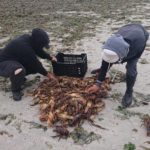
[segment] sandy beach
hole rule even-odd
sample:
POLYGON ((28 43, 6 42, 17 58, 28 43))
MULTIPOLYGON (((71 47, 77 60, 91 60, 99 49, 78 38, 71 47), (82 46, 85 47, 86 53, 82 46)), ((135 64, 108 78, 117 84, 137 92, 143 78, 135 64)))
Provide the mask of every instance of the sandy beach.
MULTIPOLYGON (((100 139, 90 142, 92 143, 80 145, 74 142, 72 138, 65 139, 51 138, 55 134, 52 128, 47 127, 47 125, 40 122, 39 117, 39 105, 31 106, 33 97, 28 95, 28 91, 30 91, 37 87, 38 85, 45 77, 39 75, 39 74, 27 76, 26 87, 24 91, 24 95, 22 101, 17 102, 13 101, 9 86, 10 83, 6 82, 1 78, 0 83, 0 150, 81 150, 124 150, 124 145, 130 142, 136 146, 136 150, 150 150, 150 137, 147 137, 145 128, 142 124, 142 117, 145 113, 150 115, 150 67, 150 39, 149 39, 145 50, 138 63, 138 75, 134 90, 134 101, 131 107, 124 110, 120 110, 121 100, 126 88, 125 82, 116 83, 111 85, 112 90, 109 93, 108 97, 104 99, 106 105, 104 110, 100 112, 94 121, 109 130, 103 130, 92 126, 87 122, 83 123, 83 128, 87 131, 96 133, 102 137, 100 139), (143 100, 149 105, 143 105, 143 100)), ((102 46, 106 39, 120 27, 128 23, 142 23, 150 33, 150 17, 149 13, 150 7, 150 1, 146 0, 138 1, 122 1, 106 3, 108 2, 87 1, 85 2, 76 1, 76 3, 72 3, 68 1, 65 3, 56 1, 56 2, 46 0, 45 2, 39 1, 36 0, 37 6, 31 12, 29 7, 30 3, 29 1, 25 2, 16 0, 12 2, 8 3, 1 0, 2 8, 0 17, 2 21, 0 24, 0 46, 3 47, 10 39, 14 37, 30 31, 37 26, 46 29, 50 36, 52 48, 51 46, 51 54, 56 54, 58 50, 65 50, 65 53, 73 53, 78 54, 83 53, 87 53, 88 59, 88 70, 86 76, 91 76, 90 74, 91 70, 100 67, 101 63, 101 54, 102 46), (12 11, 16 20, 13 24, 8 10, 12 11), (9 7, 13 4, 18 11, 14 11, 14 8, 9 7), (18 29, 16 26, 19 17, 22 18, 18 24, 18 29), (64 27, 69 25, 69 30, 64 27), (21 5, 24 9, 19 9, 21 5), (19 12, 23 16, 18 16, 19 12), (7 13, 5 15, 4 13, 6 9, 7 13), (12 26, 9 25, 11 21, 12 26), (4 19, 7 18, 8 22, 4 19), (39 11, 40 7, 42 11, 39 11)), ((111 70, 115 69, 124 73, 126 73, 125 64, 121 65, 114 65, 111 70)), ((51 68, 50 65, 46 60, 41 60, 47 69, 51 68)))

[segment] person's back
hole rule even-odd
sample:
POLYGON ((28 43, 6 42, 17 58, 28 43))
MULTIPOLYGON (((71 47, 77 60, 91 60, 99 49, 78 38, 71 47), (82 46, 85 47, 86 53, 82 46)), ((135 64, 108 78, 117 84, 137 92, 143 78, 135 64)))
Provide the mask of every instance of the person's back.
POLYGON ((22 62, 22 65, 23 63, 23 58, 27 56, 25 55, 30 47, 30 51, 32 48, 30 42, 30 35, 26 34, 24 35, 23 35, 19 37, 16 38, 10 42, 1 50, 0 57, 0 62, 10 60, 18 61, 22 62))
POLYGON ((123 62, 127 62, 125 61, 132 59, 136 57, 137 58, 139 58, 144 50, 147 39, 148 41, 149 35, 149 34, 142 25, 138 24, 129 24, 127 25, 126 25, 120 28, 119 29, 116 33, 117 34, 121 35, 126 42, 130 45, 129 50, 129 52, 126 58, 124 58, 123 62))

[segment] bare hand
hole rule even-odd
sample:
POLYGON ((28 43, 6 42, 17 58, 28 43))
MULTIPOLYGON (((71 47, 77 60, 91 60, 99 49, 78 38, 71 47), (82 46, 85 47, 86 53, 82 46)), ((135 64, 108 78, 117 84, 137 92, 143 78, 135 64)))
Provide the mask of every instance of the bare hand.
POLYGON ((51 60, 53 62, 57 62, 57 58, 53 56, 51 60))
POLYGON ((49 72, 47 75, 47 77, 51 80, 57 80, 55 76, 53 76, 55 75, 49 72))
POLYGON ((96 85, 94 85, 92 86, 85 91, 90 94, 95 93, 99 90, 100 90, 100 87, 96 85))

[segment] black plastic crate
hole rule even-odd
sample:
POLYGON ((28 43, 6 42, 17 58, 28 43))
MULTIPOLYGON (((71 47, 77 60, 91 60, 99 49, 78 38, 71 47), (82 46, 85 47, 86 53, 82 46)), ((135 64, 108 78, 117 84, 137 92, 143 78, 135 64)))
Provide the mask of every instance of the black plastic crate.
POLYGON ((54 62, 52 63, 53 69, 54 74, 58 76, 64 76, 64 75, 72 77, 83 77, 85 74, 87 70, 87 54, 83 53, 81 55, 67 54, 59 53, 56 55, 57 61, 58 62, 54 62))

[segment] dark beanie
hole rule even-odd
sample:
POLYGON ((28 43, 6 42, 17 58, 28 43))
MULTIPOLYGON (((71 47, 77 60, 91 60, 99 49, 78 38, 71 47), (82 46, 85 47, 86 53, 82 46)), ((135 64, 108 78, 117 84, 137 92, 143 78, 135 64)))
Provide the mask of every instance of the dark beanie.
POLYGON ((44 30, 39 28, 36 28, 32 30, 32 33, 31 38, 34 45, 36 45, 37 48, 37 46, 40 47, 44 47, 49 48, 49 39, 48 35, 44 30))

